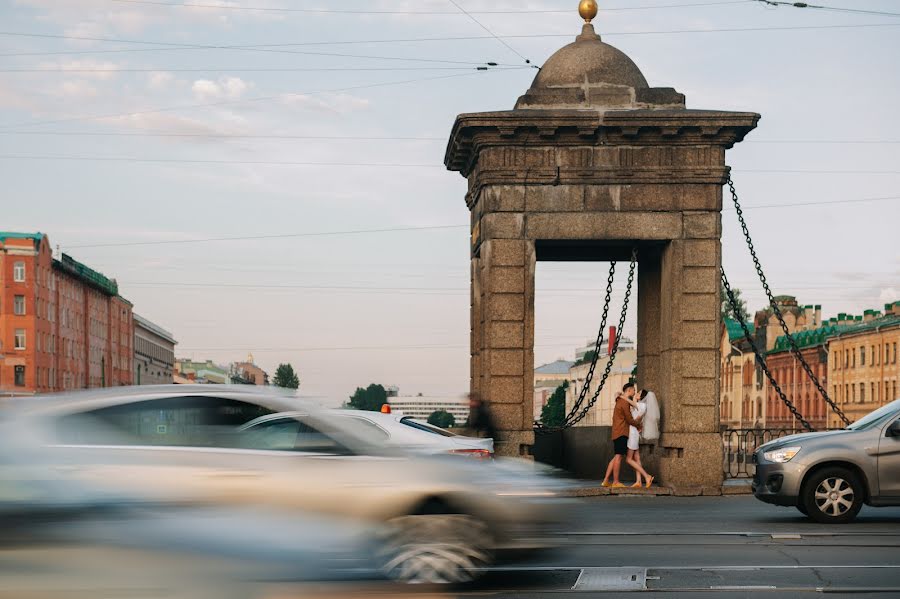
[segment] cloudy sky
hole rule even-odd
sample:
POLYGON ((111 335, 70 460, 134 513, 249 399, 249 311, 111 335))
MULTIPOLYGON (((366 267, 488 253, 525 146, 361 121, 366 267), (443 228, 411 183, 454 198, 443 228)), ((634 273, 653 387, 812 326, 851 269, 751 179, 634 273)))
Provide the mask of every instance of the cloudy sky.
MULTIPOLYGON (((241 0, 0 0, 0 230, 43 231, 66 253, 117 279, 136 311, 177 334, 180 356, 229 362, 252 352, 264 369, 289 360, 299 370, 305 391, 339 400, 372 381, 399 385, 402 393, 461 394, 468 385, 468 237, 463 178, 441 168, 446 139, 456 113, 509 109, 535 76, 522 57, 538 65, 580 31, 576 0, 241 0), (488 61, 500 65, 486 72, 475 69, 488 61)), ((727 157, 774 292, 796 294, 801 303, 822 303, 826 315, 864 310, 900 298, 900 151, 899 2, 888 0, 827 0, 828 6, 851 7, 859 12, 767 7, 753 0, 622 0, 602 4, 596 27, 606 40, 632 56, 653 86, 671 86, 686 94, 689 107, 757 111, 763 115, 759 128, 727 157)), ((538 268, 537 362, 572 355, 596 330, 606 265, 541 264, 538 268)), ((755 310, 763 299, 732 211, 724 213, 724 264, 755 310)))

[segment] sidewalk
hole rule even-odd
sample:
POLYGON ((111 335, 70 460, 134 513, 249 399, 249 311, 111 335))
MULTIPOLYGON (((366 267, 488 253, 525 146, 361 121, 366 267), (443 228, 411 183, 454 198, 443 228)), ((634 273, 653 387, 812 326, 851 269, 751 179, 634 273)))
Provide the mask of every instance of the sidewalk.
POLYGON ((578 481, 584 485, 569 490, 564 496, 573 497, 592 497, 614 495, 674 496, 689 496, 746 495, 751 494, 750 479, 729 479, 719 488, 710 489, 704 488, 673 488, 665 486, 654 485, 649 488, 643 487, 630 487, 627 482, 625 487, 614 488, 601 486, 600 481, 578 481))

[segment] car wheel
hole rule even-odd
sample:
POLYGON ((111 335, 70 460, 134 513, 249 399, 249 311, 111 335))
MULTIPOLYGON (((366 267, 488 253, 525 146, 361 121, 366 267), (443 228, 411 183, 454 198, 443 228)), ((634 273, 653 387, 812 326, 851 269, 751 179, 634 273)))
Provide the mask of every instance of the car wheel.
POLYGON ((809 517, 817 522, 839 524, 852 521, 861 509, 863 502, 863 488, 855 475, 849 470, 839 467, 834 467, 821 470, 813 474, 806 483, 803 490, 802 502, 809 517))
POLYGON ((419 514, 394 518, 387 522, 385 535, 378 553, 381 570, 387 577, 406 583, 419 584, 423 583, 442 584, 464 583, 474 580, 493 560, 487 526, 481 521, 471 516, 460 514, 419 514))
POLYGON ((801 502, 796 505, 796 507, 803 515, 808 516, 808 511, 803 503, 801 502))

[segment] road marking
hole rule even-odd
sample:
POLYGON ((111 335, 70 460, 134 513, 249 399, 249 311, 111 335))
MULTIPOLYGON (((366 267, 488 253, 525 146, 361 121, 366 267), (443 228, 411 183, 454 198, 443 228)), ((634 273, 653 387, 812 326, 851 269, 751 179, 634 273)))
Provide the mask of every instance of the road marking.
POLYGON ((715 585, 708 588, 714 590, 774 590, 778 588, 773 585, 715 585))
POLYGON ((591 531, 564 532, 560 536, 585 537, 712 537, 716 536, 725 537, 773 537, 777 535, 794 535, 806 537, 900 537, 900 532, 866 532, 862 531, 856 532, 761 532, 739 531, 730 532, 726 531, 718 532, 662 532, 658 531, 648 532, 611 532, 591 531))
POLYGON ((774 540, 799 540, 802 538, 800 534, 788 533, 773 533, 770 537, 774 540))

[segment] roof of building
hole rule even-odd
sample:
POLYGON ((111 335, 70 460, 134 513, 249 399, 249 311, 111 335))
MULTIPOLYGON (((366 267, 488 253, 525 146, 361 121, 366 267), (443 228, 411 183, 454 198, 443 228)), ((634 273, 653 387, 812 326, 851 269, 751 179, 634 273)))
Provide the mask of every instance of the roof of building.
POLYGON ((553 362, 539 366, 534 369, 534 374, 568 374, 570 367, 575 363, 567 360, 558 360, 553 362))
MULTIPOLYGON (((734 319, 726 317, 723 323, 728 333, 729 341, 733 341, 744 338, 744 332, 739 322, 734 319)), ((755 329, 753 323, 745 322, 752 335, 755 329)))
POLYGON ((880 318, 876 318, 869 321, 856 324, 843 326, 839 332, 840 336, 860 334, 872 331, 877 329, 889 327, 895 327, 900 326, 900 315, 891 314, 880 318))
MULTIPOLYGON (((828 325, 814 329, 796 332, 791 335, 799 349, 824 345, 830 337, 836 336, 844 331, 846 327, 839 325, 828 325)), ((792 350, 787 336, 783 335, 777 338, 774 347, 766 353, 773 354, 792 350)))
POLYGON ((29 239, 38 242, 45 238, 45 234, 38 232, 32 233, 0 231, 0 242, 5 242, 9 239, 29 239))
POLYGON ((145 318, 133 312, 134 323, 174 344, 178 344, 173 335, 173 334, 160 326, 145 318))
POLYGON ((63 252, 60 259, 53 259, 53 266, 58 269, 68 273, 105 294, 112 296, 118 295, 118 287, 117 282, 94 270, 84 264, 77 261, 63 252))

